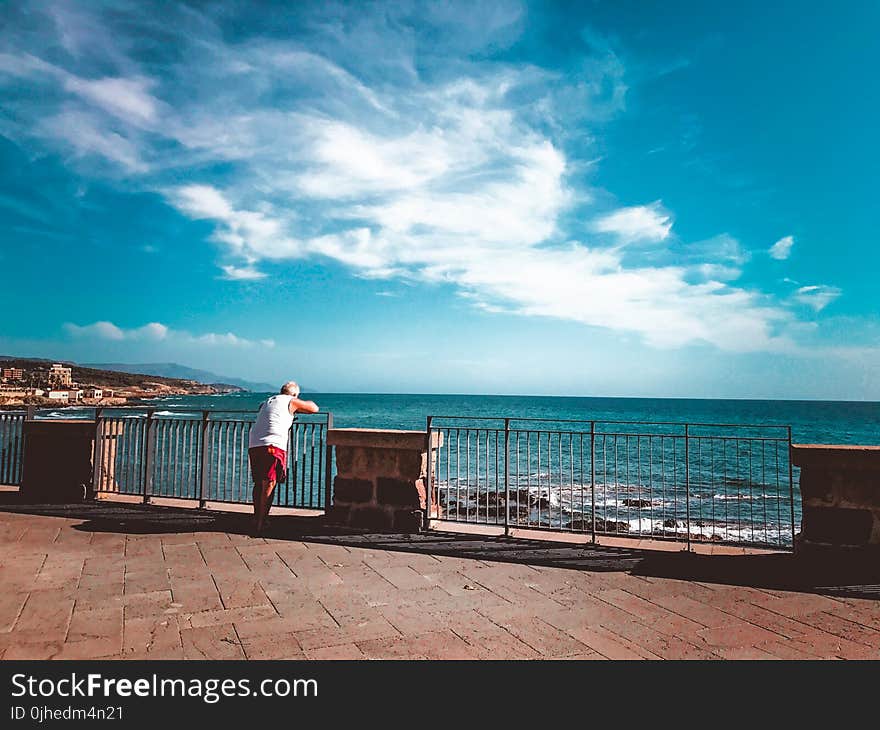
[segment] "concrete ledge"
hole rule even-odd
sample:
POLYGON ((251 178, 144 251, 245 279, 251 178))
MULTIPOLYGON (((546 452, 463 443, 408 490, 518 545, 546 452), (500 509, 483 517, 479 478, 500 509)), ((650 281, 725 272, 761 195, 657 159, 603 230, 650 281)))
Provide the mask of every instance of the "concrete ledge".
MULTIPOLYGON (((334 446, 359 447, 375 449, 387 449, 423 451, 426 447, 427 432, 402 430, 350 428, 330 429, 327 435, 327 444, 334 446)), ((432 436, 432 448, 437 448, 442 445, 442 434, 434 432, 432 436)))
POLYGON ((879 446, 806 444, 791 446, 792 464, 801 468, 800 487, 803 507, 801 533, 795 537, 795 549, 799 554, 824 549, 836 551, 862 549, 875 553, 880 544, 880 450, 879 446))
POLYGON ((792 444, 791 449, 792 464, 799 467, 811 467, 843 469, 850 470, 875 470, 880 471, 880 446, 845 445, 807 444, 792 444))

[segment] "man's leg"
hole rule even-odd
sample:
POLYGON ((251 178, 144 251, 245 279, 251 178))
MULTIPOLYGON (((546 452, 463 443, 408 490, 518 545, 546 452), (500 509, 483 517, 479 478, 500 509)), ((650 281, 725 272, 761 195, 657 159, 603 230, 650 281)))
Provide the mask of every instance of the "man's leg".
POLYGON ((262 490, 259 516, 257 518, 257 522, 256 526, 257 532, 261 532, 269 513, 276 484, 276 480, 264 480, 262 483, 262 490))
POLYGON ((268 513, 272 495, 275 487, 275 480, 263 479, 258 487, 255 483, 253 494, 255 525, 255 531, 259 534, 262 530, 268 513))
POLYGON ((252 494, 253 500, 255 529, 258 530, 262 528, 263 514, 262 496, 265 492, 267 480, 263 480, 259 483, 255 480, 252 494))

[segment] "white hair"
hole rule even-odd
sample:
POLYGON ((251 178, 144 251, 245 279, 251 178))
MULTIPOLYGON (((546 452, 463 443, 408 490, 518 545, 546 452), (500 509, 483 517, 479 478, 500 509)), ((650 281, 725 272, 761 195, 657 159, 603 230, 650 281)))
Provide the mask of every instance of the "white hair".
POLYGON ((298 384, 294 381, 289 381, 281 386, 280 393, 282 394, 293 395, 297 393, 299 388, 298 384))

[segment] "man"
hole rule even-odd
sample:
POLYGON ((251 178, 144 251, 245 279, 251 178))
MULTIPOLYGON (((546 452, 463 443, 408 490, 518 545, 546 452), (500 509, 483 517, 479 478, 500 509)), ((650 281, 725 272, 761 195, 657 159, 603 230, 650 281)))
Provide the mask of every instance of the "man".
POLYGON ((276 483, 284 478, 287 467, 287 453, 289 434, 296 412, 316 413, 320 410, 313 401, 299 400, 300 389, 296 382, 290 381, 281 386, 280 394, 272 396, 260 406, 258 416, 249 434, 249 458, 254 482, 253 497, 255 523, 254 530, 256 535, 261 534, 270 509, 276 483))

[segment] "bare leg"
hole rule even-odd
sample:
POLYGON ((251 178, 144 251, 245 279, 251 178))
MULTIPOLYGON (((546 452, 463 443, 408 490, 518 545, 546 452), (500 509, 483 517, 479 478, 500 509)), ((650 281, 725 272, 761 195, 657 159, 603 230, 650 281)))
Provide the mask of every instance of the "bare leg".
POLYGON ((263 496, 262 509, 263 507, 263 521, 265 521, 268 517, 272 503, 276 481, 272 480, 265 483, 266 485, 266 489, 263 496))
POLYGON ((268 512, 265 505, 265 494, 271 493, 271 489, 274 489, 274 483, 267 480, 261 480, 259 486, 255 481, 253 492, 253 499, 255 524, 255 533, 260 533, 263 528, 263 523, 268 512))

